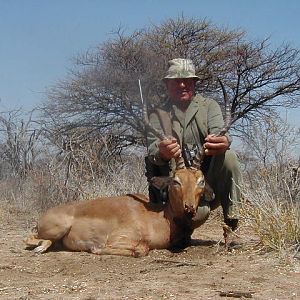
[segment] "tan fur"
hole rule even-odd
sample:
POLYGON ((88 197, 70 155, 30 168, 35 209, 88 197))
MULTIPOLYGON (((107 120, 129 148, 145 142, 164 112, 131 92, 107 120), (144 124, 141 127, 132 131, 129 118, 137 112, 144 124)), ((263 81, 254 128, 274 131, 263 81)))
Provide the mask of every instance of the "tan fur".
POLYGON ((196 211, 200 197, 204 189, 203 183, 204 179, 201 170, 184 169, 176 171, 174 177, 168 180, 170 194, 168 202, 165 206, 151 203, 145 195, 137 194, 131 194, 123 196, 103 198, 61 205, 50 209, 38 220, 37 234, 30 235, 25 241, 27 246, 34 248, 35 253, 44 253, 55 241, 61 241, 67 249, 75 251, 86 251, 98 254, 104 254, 134 256, 146 256, 150 249, 159 249, 171 247, 190 237, 192 230, 189 225, 196 211))

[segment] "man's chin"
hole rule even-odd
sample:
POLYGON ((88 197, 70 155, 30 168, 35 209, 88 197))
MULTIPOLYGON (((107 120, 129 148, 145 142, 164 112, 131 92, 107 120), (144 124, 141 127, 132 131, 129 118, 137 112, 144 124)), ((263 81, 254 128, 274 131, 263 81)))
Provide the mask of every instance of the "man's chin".
POLYGON ((188 103, 193 99, 191 97, 187 96, 182 96, 184 97, 180 97, 178 100, 179 102, 184 103, 188 103))

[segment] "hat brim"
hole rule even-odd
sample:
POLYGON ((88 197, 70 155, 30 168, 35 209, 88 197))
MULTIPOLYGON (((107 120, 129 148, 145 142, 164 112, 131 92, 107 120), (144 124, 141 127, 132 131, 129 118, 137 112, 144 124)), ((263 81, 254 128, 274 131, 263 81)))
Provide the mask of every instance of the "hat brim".
POLYGON ((162 81, 170 80, 175 79, 195 79, 193 80, 197 81, 201 79, 197 76, 193 76, 181 77, 177 77, 167 76, 163 78, 162 81))

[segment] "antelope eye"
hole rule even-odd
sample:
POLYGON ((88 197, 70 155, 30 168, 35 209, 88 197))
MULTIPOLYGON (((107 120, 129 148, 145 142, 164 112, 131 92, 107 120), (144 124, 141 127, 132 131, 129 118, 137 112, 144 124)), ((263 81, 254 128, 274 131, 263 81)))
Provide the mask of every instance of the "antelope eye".
POLYGON ((197 185, 201 188, 204 188, 205 186, 205 180, 203 177, 202 179, 199 179, 198 183, 197 181, 197 185))
POLYGON ((180 186, 181 184, 181 182, 179 178, 175 177, 174 179, 173 177, 173 185, 176 186, 180 186))

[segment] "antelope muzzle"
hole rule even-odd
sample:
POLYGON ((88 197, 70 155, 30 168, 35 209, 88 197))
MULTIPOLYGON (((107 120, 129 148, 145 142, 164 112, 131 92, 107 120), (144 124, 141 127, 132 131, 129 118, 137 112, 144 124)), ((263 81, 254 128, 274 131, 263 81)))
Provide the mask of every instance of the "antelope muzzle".
POLYGON ((189 205, 185 204, 184 210, 185 216, 191 218, 195 217, 197 208, 192 205, 189 205))

